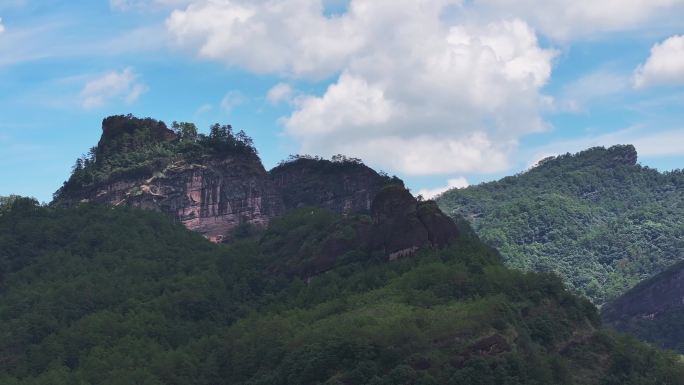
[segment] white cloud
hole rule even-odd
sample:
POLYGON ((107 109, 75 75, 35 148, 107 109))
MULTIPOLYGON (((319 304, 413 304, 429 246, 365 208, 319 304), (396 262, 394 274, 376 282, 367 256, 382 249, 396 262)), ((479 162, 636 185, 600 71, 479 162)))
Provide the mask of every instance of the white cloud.
POLYGON ((422 195, 425 199, 432 199, 441 194, 447 191, 455 188, 459 189, 469 187, 469 182, 463 177, 459 177, 457 178, 449 179, 446 186, 439 187, 432 189, 422 189, 418 191, 418 195, 422 195))
POLYGON ((684 84, 684 35, 678 35, 670 37, 661 43, 655 44, 651 49, 649 57, 645 63, 637 67, 634 73, 634 86, 638 88, 660 85, 679 85, 684 84))
POLYGON ((5 30, 5 28, 2 22, 2 18, 0 18, 0 33, 3 33, 5 30))
MULTIPOLYGON (((166 21, 167 29, 178 45, 201 58, 218 61, 253 72, 280 75, 290 83, 297 79, 334 79, 324 92, 289 97, 294 111, 280 120, 286 133, 301 145, 300 151, 328 156, 337 152, 359 157, 373 165, 410 175, 439 174, 443 175, 503 171, 510 167, 510 157, 523 136, 548 129, 541 113, 560 108, 578 110, 585 103, 621 91, 628 81, 618 75, 598 72, 567 89, 568 97, 557 102, 542 92, 550 77, 556 50, 542 47, 534 28, 555 40, 564 41, 610 32, 632 30, 666 20, 677 25, 684 25, 676 16, 684 0, 552 0, 543 2, 528 0, 459 1, 455 0, 351 0, 345 12, 331 17, 325 15, 322 0, 196 0, 183 9, 175 10, 166 21)), ((267 97, 272 101, 290 93, 284 85, 272 89, 267 97)))
POLYGON ((100 107, 114 100, 120 100, 130 104, 136 102, 141 95, 148 90, 147 86, 137 81, 138 76, 130 66, 122 71, 112 71, 87 82, 81 92, 81 103, 83 108, 90 109, 100 107))
POLYGON ((110 8, 122 11, 137 10, 142 10, 164 8, 182 6, 186 5, 192 2, 192 0, 110 0, 110 8))
POLYGON ((500 171, 508 167, 507 156, 516 147, 519 136, 546 129, 539 110, 546 102, 540 91, 549 78, 555 51, 541 48, 534 31, 524 22, 515 18, 481 25, 442 23, 442 12, 451 0, 404 0, 350 1, 347 13, 334 17, 324 17, 320 0, 269 1, 214 0, 194 2, 184 10, 174 11, 167 21, 168 28, 181 46, 195 50, 200 57, 219 60, 252 71, 311 78, 338 76, 322 95, 305 95, 294 98, 294 112, 281 120, 287 133, 301 142, 301 151, 327 155, 342 153, 360 157, 372 164, 413 175, 500 171))
POLYGON ((288 102, 292 100, 293 92, 292 88, 289 84, 283 83, 278 83, 268 91, 266 98, 272 104, 279 104, 283 102, 288 102))
POLYGON ((283 73, 299 76, 323 77, 338 71, 348 58, 362 43, 362 36, 356 32, 354 23, 346 17, 328 18, 323 15, 323 7, 320 0, 257 1, 237 0, 213 0, 209 1, 196 1, 183 10, 175 10, 167 20, 167 26, 179 45, 197 52, 200 57, 222 61, 229 65, 243 67, 259 73, 283 73))
POLYGON ((520 17, 527 21, 547 36, 555 39, 564 41, 593 36, 603 33, 617 32, 661 25, 669 23, 679 27, 683 26, 682 12, 684 8, 684 0, 543 0, 476 0, 468 3, 467 7, 472 10, 480 17, 520 17))

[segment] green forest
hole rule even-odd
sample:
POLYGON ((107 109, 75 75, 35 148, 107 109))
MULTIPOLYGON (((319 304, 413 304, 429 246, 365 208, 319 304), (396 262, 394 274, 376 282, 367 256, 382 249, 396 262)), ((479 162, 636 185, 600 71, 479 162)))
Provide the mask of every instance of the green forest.
POLYGON ((684 368, 679 357, 603 330, 596 310, 590 302, 569 292, 554 274, 516 271, 503 266, 496 251, 483 243, 462 223, 461 238, 445 249, 425 249, 414 256, 392 262, 354 249, 332 269, 318 276, 301 276, 281 267, 284 256, 289 264, 300 256, 314 253, 324 235, 341 221, 337 214, 308 207, 276 219, 266 231, 238 227, 232 244, 216 245, 158 213, 123 207, 83 205, 72 208, 45 207, 30 199, 16 197, 0 201, 0 383, 4 385, 255 384, 511 384, 684 384, 684 368))
POLYGON ((446 213, 466 217, 483 240, 499 250, 508 266, 528 271, 550 271, 559 274, 570 288, 588 297, 597 304, 601 304, 621 294, 641 281, 654 275, 684 258, 684 171, 662 172, 636 164, 637 156, 634 146, 615 146, 610 148, 593 148, 573 155, 568 154, 543 160, 535 167, 523 173, 496 181, 446 192, 437 199, 440 206, 446 213))

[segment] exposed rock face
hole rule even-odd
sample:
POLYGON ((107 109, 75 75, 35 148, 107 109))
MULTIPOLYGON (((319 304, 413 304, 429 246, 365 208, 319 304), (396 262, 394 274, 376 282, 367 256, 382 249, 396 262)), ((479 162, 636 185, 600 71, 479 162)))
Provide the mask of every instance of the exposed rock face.
POLYGON ((334 162, 327 160, 301 158, 276 167, 270 171, 271 179, 280 192, 286 209, 290 209, 307 206, 325 208, 344 215, 369 212, 373 198, 391 180, 360 163, 352 162, 334 162))
POLYGON ((620 297, 604 306, 603 311, 604 316, 613 319, 640 315, 644 316, 651 315, 655 315, 672 307, 684 305, 684 264, 680 263, 667 271, 648 280, 640 284, 620 297))
POLYGON ((615 300, 604 305, 601 312, 605 322, 617 329, 631 334, 665 348, 674 349, 684 353, 684 330, 681 325, 684 320, 684 262, 680 262, 664 272, 638 285, 615 300))
POLYGON ((144 179, 118 179, 101 186, 82 199, 84 201, 117 205, 125 205, 161 211, 168 214, 192 230, 201 233, 211 240, 220 242, 233 228, 242 223, 249 223, 261 227, 265 226, 272 217, 279 214, 282 209, 279 197, 260 163, 240 158, 229 157, 225 159, 207 161, 200 164, 192 163, 183 160, 171 164, 150 178, 144 179))
POLYGON ((390 260, 396 259, 413 253, 420 248, 427 246, 443 246, 454 240, 458 235, 457 225, 451 219, 441 212, 433 201, 419 202, 401 185, 390 185, 381 190, 373 201, 371 211, 374 227, 370 248, 384 250, 390 260))
MULTIPOLYGON (((375 245, 396 254, 392 258, 412 252, 423 245, 446 243, 449 238, 439 229, 449 225, 422 208, 419 214, 417 203, 399 179, 380 174, 356 160, 337 157, 332 161, 320 159, 298 158, 266 172, 254 149, 242 143, 232 147, 238 137, 227 133, 222 142, 212 143, 213 138, 200 135, 191 142, 186 142, 162 122, 150 118, 140 119, 130 115, 103 119, 101 140, 88 158, 79 160, 71 178, 56 195, 55 204, 69 205, 84 202, 132 206, 164 212, 190 229, 199 232, 214 241, 222 241, 237 226, 243 223, 264 227, 273 218, 289 210, 306 206, 324 208, 345 216, 370 213, 375 198, 388 183, 395 183, 402 192, 396 209, 411 211, 401 218, 390 212, 391 207, 378 211, 393 216, 389 225, 392 231, 407 235, 403 239, 386 235, 375 245)), ((329 243, 330 256, 336 250, 349 248, 348 241, 336 240, 329 243)), ((357 229, 364 245, 371 231, 361 227, 357 229)), ((376 222, 378 229, 386 232, 384 219, 376 222)))
POLYGON ((304 208, 293 211, 280 219, 288 224, 287 229, 293 235, 285 240, 281 237, 283 225, 276 221, 264 238, 269 245, 272 239, 280 239, 280 243, 272 244, 275 253, 283 256, 274 264, 273 269, 304 277, 311 277, 322 273, 333 268, 343 260, 355 260, 360 256, 365 259, 370 255, 390 261, 409 256, 425 247, 442 247, 451 243, 459 237, 459 229, 452 219, 441 212, 433 201, 419 202, 401 185, 388 185, 379 192, 371 204, 371 215, 360 215, 338 216, 325 209, 304 208), (308 216, 318 219, 319 224, 314 228, 300 228, 300 219, 308 216))

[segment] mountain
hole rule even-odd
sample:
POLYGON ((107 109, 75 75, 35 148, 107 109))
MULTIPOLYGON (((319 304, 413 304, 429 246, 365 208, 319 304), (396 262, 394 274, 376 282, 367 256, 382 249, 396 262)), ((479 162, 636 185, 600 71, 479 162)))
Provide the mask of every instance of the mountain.
POLYGON ((437 199, 439 206, 449 215, 461 215, 467 218, 484 241, 500 250, 508 266, 530 271, 553 271, 562 277, 568 286, 599 304, 616 297, 639 282, 660 272, 684 257, 684 171, 662 172, 637 164, 637 153, 633 146, 624 145, 607 148, 597 147, 573 155, 569 154, 545 159, 528 171, 496 181, 446 192, 437 199))
POLYGON ((602 316, 606 323, 618 330, 628 333, 663 348, 672 349, 684 354, 684 303, 684 262, 680 262, 663 272, 643 282, 616 299, 604 305, 601 310, 602 316))
POLYGON ((437 208, 434 204, 421 205, 398 185, 384 188, 371 206, 371 214, 343 215, 327 209, 303 207, 272 219, 262 233, 238 232, 227 245, 212 243, 161 213, 132 207, 89 204, 40 206, 33 199, 16 198, 0 201, 0 383, 4 385, 137 384, 215 385, 226 384, 417 384, 684 384, 684 367, 677 356, 599 329, 599 317, 593 304, 567 291, 559 279, 550 274, 521 272, 502 266, 497 251, 481 242, 463 221, 458 225, 443 217, 459 234, 443 247, 431 247, 421 231, 421 218, 437 208), (348 241, 346 251, 337 255, 324 272, 313 274, 305 268, 336 239, 348 241), (427 243, 410 256, 390 258, 377 247, 415 236, 427 243), (354 230, 366 223, 366 233, 354 230))
POLYGON ((264 168, 250 138, 243 132, 234 133, 231 126, 213 125, 209 135, 198 134, 196 127, 190 123, 174 123, 171 130, 162 122, 149 118, 141 119, 130 115, 110 116, 103 120, 101 140, 88 154, 77 160, 70 178, 55 194, 54 204, 69 206, 84 202, 134 206, 163 212, 175 220, 215 241, 221 241, 242 223, 263 228, 275 217, 292 208, 310 205, 327 208, 343 214, 369 212, 372 199, 385 185, 402 181, 380 175, 357 160, 339 156, 330 161, 318 158, 296 157, 284 162, 269 173, 264 168))

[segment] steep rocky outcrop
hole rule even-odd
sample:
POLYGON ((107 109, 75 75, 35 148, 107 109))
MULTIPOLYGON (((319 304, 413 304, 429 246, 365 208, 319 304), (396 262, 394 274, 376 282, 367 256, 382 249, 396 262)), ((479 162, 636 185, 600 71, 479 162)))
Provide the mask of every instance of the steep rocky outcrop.
POLYGON ((238 225, 242 223, 248 223, 258 226, 265 226, 271 218, 280 213, 282 209, 278 194, 269 181, 267 174, 260 163, 237 157, 228 157, 221 159, 214 159, 196 163, 183 159, 171 163, 153 174, 150 178, 115 178, 88 191, 77 200, 118 205, 126 205, 160 211, 168 214, 190 229, 199 232, 214 241, 220 241, 238 225))
POLYGON ((454 221, 442 213, 433 201, 419 202, 401 185, 389 185, 379 192, 372 202, 371 212, 373 223, 373 234, 369 248, 383 250, 390 260, 411 254, 420 248, 427 246, 442 246, 447 244, 457 237, 458 230, 454 221))
POLYGON ((441 248, 454 242, 460 235, 461 231, 454 221, 439 210, 434 202, 418 202, 403 185, 387 185, 372 200, 370 215, 365 214, 342 216, 327 209, 315 208, 306 208, 296 209, 274 221, 264 237, 263 243, 280 256, 272 268, 278 271, 286 271, 291 274, 306 277, 312 277, 331 269, 344 261, 353 260, 359 256, 373 255, 377 258, 390 261, 411 255, 421 249, 430 247, 441 248), (290 237, 285 239, 278 234, 289 233, 290 237), (313 221, 316 225, 310 226, 313 221))
POLYGON ((231 126, 213 126, 210 136, 195 133, 188 138, 174 123, 175 132, 161 122, 150 118, 140 119, 128 114, 103 119, 101 140, 88 156, 78 160, 71 177, 55 195, 55 204, 68 206, 84 202, 131 206, 163 212, 186 226, 214 241, 223 241, 241 223, 263 228, 275 217, 297 208, 312 207, 329 210, 344 217, 372 213, 374 220, 354 221, 355 237, 327 240, 315 271, 325 270, 336 257, 353 248, 361 245, 386 252, 390 259, 409 254, 423 246, 447 244, 456 234, 455 225, 432 203, 418 203, 404 187, 400 179, 380 174, 355 159, 336 156, 331 160, 307 157, 295 157, 266 172, 249 138, 242 133, 233 134, 231 126), (392 188, 382 189, 391 184, 392 188))
POLYGON ((344 215, 369 212, 373 198, 386 185, 391 182, 402 183, 397 179, 393 180, 380 174, 356 160, 341 159, 334 161, 301 157, 277 166, 269 172, 272 181, 281 194, 285 209, 290 209, 307 206, 325 208, 344 215))
POLYGON ((214 241, 220 241, 242 222, 261 227, 265 226, 271 218, 283 212, 282 201, 255 151, 248 145, 238 141, 228 132, 221 138, 201 137, 192 142, 183 142, 163 123, 150 118, 140 119, 129 115, 105 118, 102 125, 102 136, 97 147, 92 150, 90 157, 78 161, 71 179, 56 193, 55 204, 71 205, 81 202, 91 202, 116 205, 126 205, 164 212, 190 229, 199 232, 214 241))
POLYGON ((638 285, 621 296, 603 306, 601 313, 605 322, 618 330, 626 332, 665 348, 674 349, 684 354, 684 330, 682 326, 684 322, 684 262, 680 262, 667 270, 638 285))

